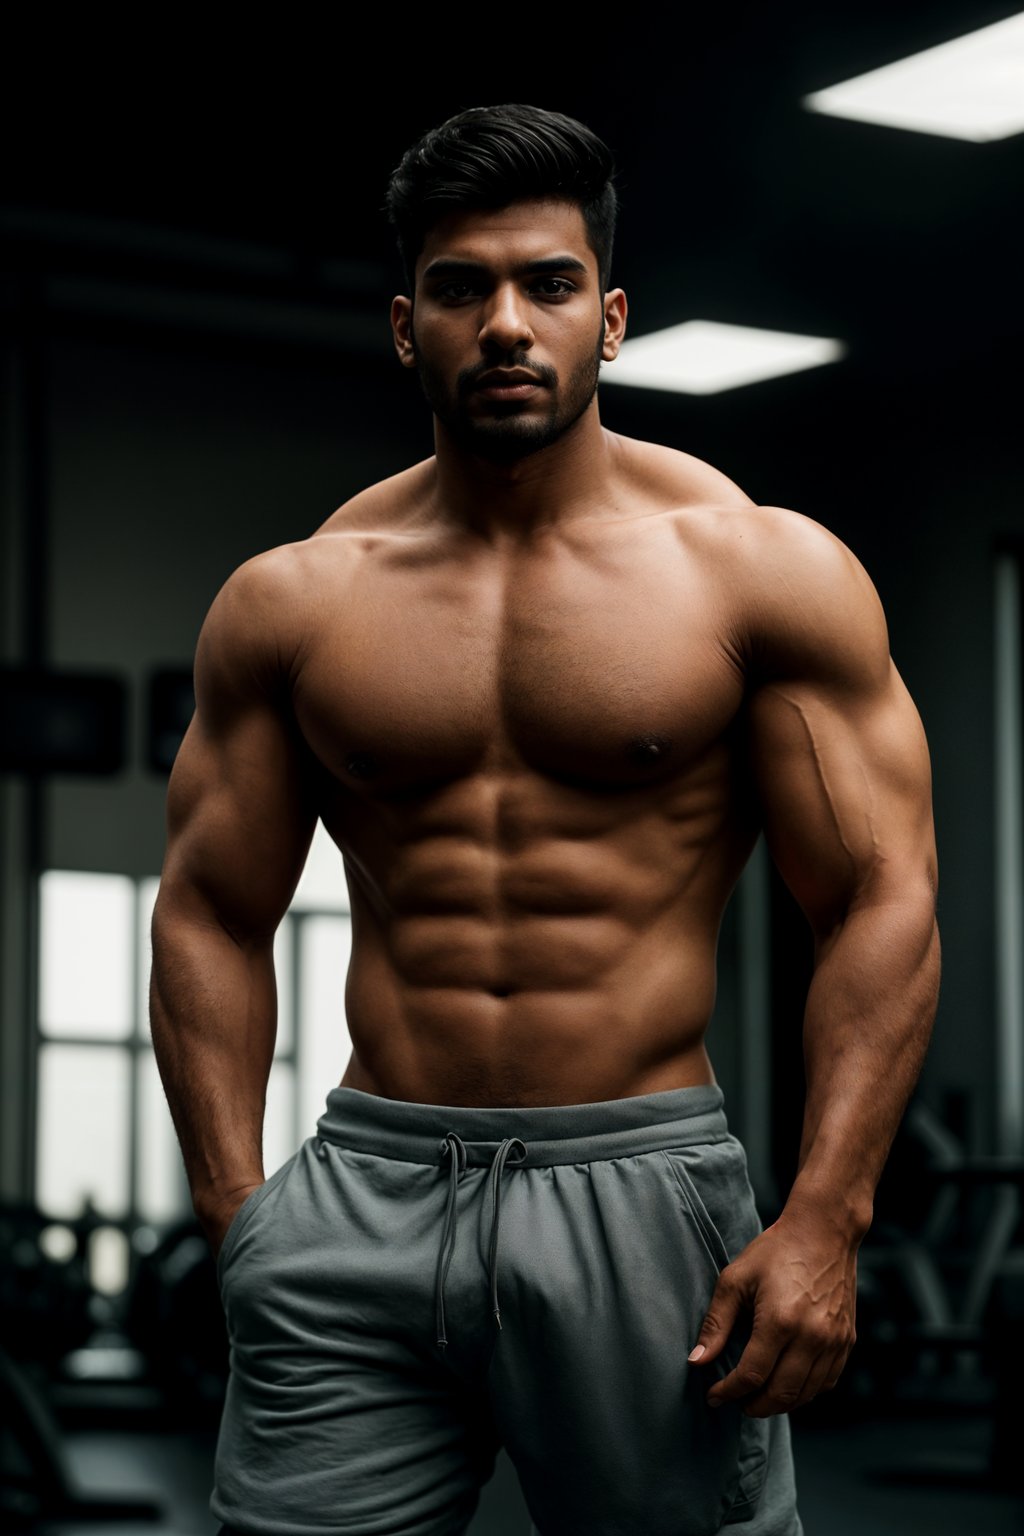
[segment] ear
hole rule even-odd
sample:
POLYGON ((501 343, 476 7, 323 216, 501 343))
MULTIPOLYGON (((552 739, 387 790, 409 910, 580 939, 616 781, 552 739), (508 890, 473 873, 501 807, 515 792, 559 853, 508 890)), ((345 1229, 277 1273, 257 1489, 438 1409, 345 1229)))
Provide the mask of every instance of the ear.
POLYGON ((395 348, 402 366, 409 368, 417 366, 412 337, 412 318, 413 304, 410 298, 403 296, 396 296, 392 302, 390 316, 395 348))
POLYGON ((623 289, 607 290, 604 299, 605 330, 602 357, 604 361, 613 361, 617 356, 625 335, 628 305, 623 289))

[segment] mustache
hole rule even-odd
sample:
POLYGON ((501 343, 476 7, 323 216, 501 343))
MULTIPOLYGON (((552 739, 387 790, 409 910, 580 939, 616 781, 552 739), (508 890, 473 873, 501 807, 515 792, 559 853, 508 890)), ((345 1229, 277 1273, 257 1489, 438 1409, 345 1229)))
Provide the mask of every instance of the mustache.
POLYGON ((457 390, 461 398, 467 395, 475 389, 480 378, 497 368, 520 369, 529 373, 540 384, 550 388, 557 384, 557 374, 555 369, 547 365, 536 363, 523 354, 513 354, 502 360, 485 360, 469 368, 461 370, 457 377, 457 390))

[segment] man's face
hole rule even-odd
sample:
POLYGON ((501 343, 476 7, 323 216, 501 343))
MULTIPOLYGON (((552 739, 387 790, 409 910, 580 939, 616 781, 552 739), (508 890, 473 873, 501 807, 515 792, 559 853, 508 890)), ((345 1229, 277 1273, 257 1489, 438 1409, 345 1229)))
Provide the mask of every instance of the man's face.
POLYGON ((417 261, 415 301, 396 299, 392 314, 401 360, 417 369, 426 396, 439 421, 458 445, 481 457, 510 463, 552 444, 579 420, 595 396, 601 359, 616 356, 619 341, 608 342, 596 256, 589 246, 581 208, 565 201, 530 200, 499 209, 452 213, 434 226, 417 261))

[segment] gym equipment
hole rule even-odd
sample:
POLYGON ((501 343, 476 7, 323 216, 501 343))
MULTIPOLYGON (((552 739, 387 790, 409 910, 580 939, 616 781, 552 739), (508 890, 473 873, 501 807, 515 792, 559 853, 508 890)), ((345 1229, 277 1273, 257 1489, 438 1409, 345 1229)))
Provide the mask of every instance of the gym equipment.
POLYGON ((134 1520, 162 1520, 166 1512, 162 1502, 129 1496, 84 1494, 77 1489, 62 1443, 61 1431, 44 1394, 25 1367, 0 1346, 0 1532, 31 1531, 40 1520, 72 1520, 80 1522, 134 1520))
POLYGON ((133 1344, 144 1354, 152 1375, 172 1407, 194 1424, 197 1418, 215 1422, 219 1417, 225 1392, 229 1363, 227 1333, 217 1282, 216 1269, 208 1241, 194 1216, 171 1225, 151 1252, 136 1258, 134 1278, 126 1298, 122 1326, 133 1344))
POLYGON ((95 1330, 94 1302, 98 1299, 88 1280, 87 1258, 88 1236, 99 1220, 90 1210, 79 1220, 60 1221, 74 1234, 74 1247, 66 1262, 48 1256, 41 1240, 46 1229, 59 1223, 31 1204, 13 1204, 0 1207, 0 1531, 30 1530, 42 1519, 72 1519, 80 1522, 162 1519, 163 1504, 138 1497, 87 1495, 78 1490, 63 1445, 63 1434, 47 1395, 55 1368, 71 1351, 85 1344, 95 1330))
POLYGON ((93 1291, 88 1278, 86 1245, 72 1221, 57 1223, 33 1204, 9 1204, 0 1207, 0 1343, 15 1357, 55 1365, 66 1353, 85 1342, 96 1325, 89 1308, 93 1291), (42 1243, 43 1231, 57 1224, 68 1227, 76 1237, 75 1250, 64 1263, 49 1256, 42 1243))
MULTIPOLYGON (((1020 1224, 1024 1160, 1009 1156, 970 1157, 957 1137, 920 1102, 913 1103, 906 1116, 900 1152, 895 1152, 888 1204, 859 1253, 858 1311, 864 1300, 858 1348, 883 1396, 894 1396, 899 1377, 926 1358, 974 1366, 974 1385, 985 1386, 977 1367, 986 1366, 996 1382, 989 1467, 956 1479, 1016 1491, 1024 1491, 1024 1467, 1017 1448, 1019 1365, 1024 1354, 1024 1250, 1016 1240, 1020 1224), (907 1152, 916 1142, 916 1157, 907 1152)), ((961 1394, 971 1377, 964 1374, 957 1385, 961 1394)), ((932 1376, 932 1395, 938 1396, 938 1384, 932 1376)))

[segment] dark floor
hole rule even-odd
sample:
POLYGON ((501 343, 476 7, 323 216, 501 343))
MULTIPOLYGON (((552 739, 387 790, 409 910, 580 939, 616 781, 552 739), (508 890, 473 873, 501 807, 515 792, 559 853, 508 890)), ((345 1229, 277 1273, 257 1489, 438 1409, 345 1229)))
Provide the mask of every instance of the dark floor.
MULTIPOLYGON (((1019 1497, 983 1486, 990 1430, 983 1414, 944 1415, 938 1417, 860 1418, 854 1422, 793 1416, 793 1429, 801 1512, 807 1536, 1005 1536, 1024 1532, 1024 1504, 1019 1497)), ((146 1432, 72 1430, 65 1436, 71 1469, 84 1492, 154 1495, 165 1504, 162 1520, 47 1524, 37 1527, 40 1536, 214 1536, 219 1524, 207 1511, 215 1436, 211 1430, 146 1432)), ((502 1453, 492 1482, 485 1489, 469 1536, 526 1536, 530 1524, 511 1464, 502 1453)))

